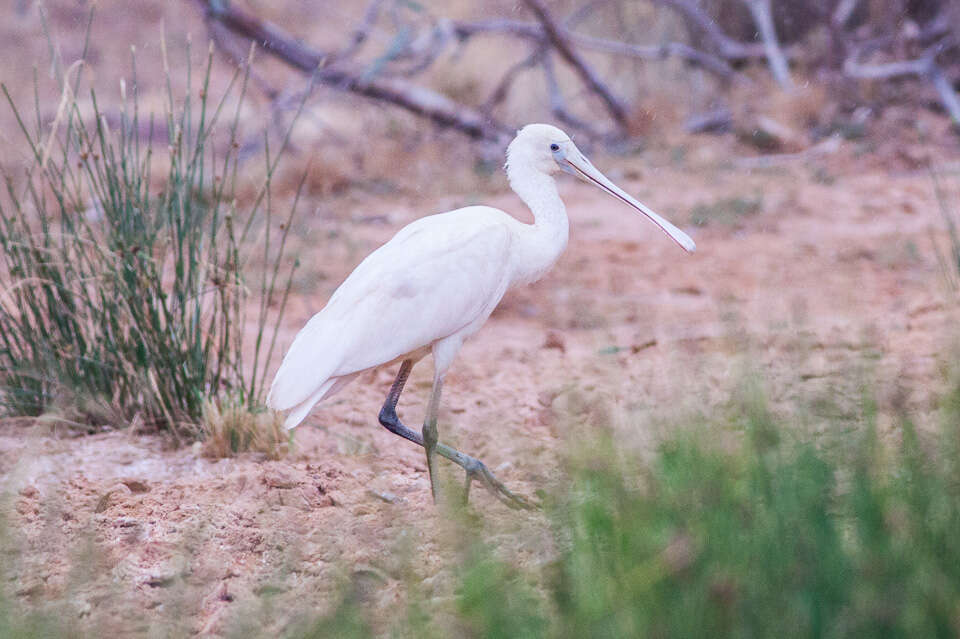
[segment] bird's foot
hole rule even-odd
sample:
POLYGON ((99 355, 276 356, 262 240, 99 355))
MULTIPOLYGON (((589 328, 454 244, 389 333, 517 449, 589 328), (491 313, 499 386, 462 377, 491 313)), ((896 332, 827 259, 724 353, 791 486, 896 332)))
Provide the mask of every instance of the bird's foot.
POLYGON ((482 461, 465 455, 466 461, 462 466, 466 473, 464 496, 464 503, 468 501, 470 487, 474 480, 480 481, 495 497, 510 508, 531 510, 539 508, 540 504, 512 492, 501 482, 492 473, 482 461))

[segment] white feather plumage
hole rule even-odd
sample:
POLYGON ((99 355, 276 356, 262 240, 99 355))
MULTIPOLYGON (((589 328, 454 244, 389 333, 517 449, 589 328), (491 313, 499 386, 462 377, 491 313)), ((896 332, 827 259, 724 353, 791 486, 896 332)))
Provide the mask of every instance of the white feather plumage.
POLYGON ((403 359, 419 360, 432 350, 437 378, 441 380, 464 340, 479 329, 511 286, 540 278, 554 263, 568 244, 568 220, 552 174, 565 169, 592 183, 646 215, 687 251, 694 250, 693 240, 615 186, 584 157, 565 133, 551 125, 535 124, 523 128, 508 148, 506 169, 511 186, 532 211, 536 222, 524 224, 500 210, 484 206, 473 206, 422 218, 401 229, 394 237, 363 260, 334 293, 325 307, 307 323, 295 338, 276 375, 268 397, 268 406, 278 410, 289 410, 285 425, 291 429, 301 422, 316 403, 338 391, 363 371, 403 359))

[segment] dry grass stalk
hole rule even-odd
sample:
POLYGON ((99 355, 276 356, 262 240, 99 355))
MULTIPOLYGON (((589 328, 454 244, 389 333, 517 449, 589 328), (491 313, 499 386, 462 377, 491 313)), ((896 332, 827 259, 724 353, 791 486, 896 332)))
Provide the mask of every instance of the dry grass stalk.
POLYGON ((253 410, 242 401, 226 399, 220 402, 208 401, 204 404, 201 428, 203 442, 202 453, 205 457, 216 458, 230 457, 241 452, 255 452, 264 453, 269 459, 278 459, 289 451, 287 432, 282 428, 282 416, 272 411, 253 410))

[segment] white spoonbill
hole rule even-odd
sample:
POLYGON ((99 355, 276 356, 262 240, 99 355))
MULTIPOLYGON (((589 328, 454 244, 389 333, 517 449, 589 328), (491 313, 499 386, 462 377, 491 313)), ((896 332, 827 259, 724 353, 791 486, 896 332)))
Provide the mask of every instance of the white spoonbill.
POLYGON ((686 251, 693 252, 696 246, 689 236, 612 183, 578 149, 566 133, 548 124, 530 124, 521 129, 507 149, 506 170, 510 185, 534 214, 534 224, 522 223, 501 210, 485 206, 471 206, 418 219, 400 230, 392 239, 365 258, 332 295, 326 306, 309 320, 295 338, 276 375, 268 397, 268 405, 275 410, 290 410, 284 424, 289 430, 300 423, 315 404, 337 392, 363 372, 387 364, 402 362, 378 418, 388 430, 424 447, 434 500, 439 496, 436 454, 448 458, 466 470, 466 495, 474 478, 480 480, 500 499, 513 507, 530 507, 532 503, 508 490, 481 462, 438 441, 437 417, 443 379, 466 338, 474 334, 485 322, 510 287, 537 280, 556 262, 568 243, 568 219, 553 176, 559 169, 582 178, 645 215, 686 251), (419 433, 405 426, 397 416, 396 405, 413 365, 431 352, 434 359, 433 387, 423 426, 419 433))

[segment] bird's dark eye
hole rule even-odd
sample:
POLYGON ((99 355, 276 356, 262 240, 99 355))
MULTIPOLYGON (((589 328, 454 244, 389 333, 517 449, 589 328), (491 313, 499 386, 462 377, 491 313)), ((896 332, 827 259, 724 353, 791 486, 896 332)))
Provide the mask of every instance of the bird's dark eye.
POLYGON ((559 145, 555 143, 552 143, 550 146, 551 151, 553 151, 555 152, 559 150, 559 145))

